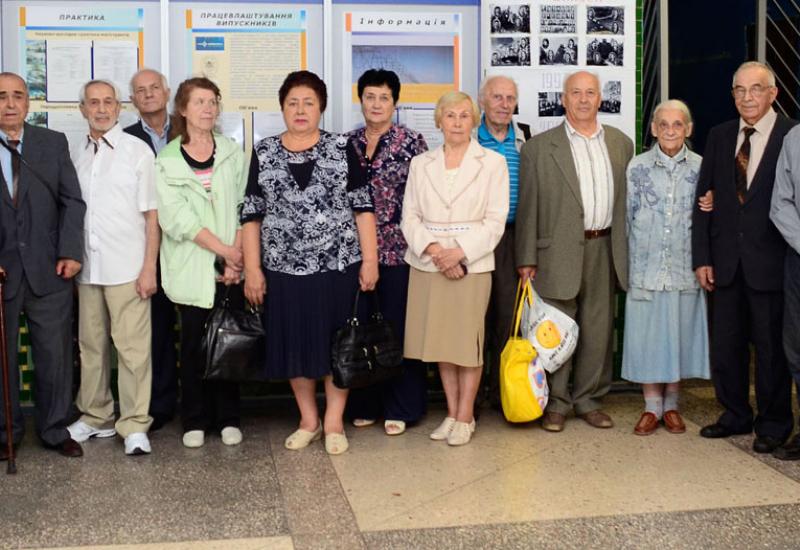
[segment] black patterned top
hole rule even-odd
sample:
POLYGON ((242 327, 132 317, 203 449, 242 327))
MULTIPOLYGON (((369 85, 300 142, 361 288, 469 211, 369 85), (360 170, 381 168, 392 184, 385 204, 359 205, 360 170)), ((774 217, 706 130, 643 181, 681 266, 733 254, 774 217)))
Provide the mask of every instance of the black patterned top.
POLYGON ((268 270, 294 275, 306 275, 329 271, 344 271, 348 266, 362 259, 353 211, 373 211, 370 193, 354 151, 348 144, 346 136, 321 131, 318 143, 309 149, 298 152, 289 151, 283 146, 279 135, 263 139, 255 145, 251 161, 250 172, 241 215, 242 223, 261 220, 262 265, 268 270), (298 182, 293 174, 310 173, 308 181, 298 182), (305 171, 297 165, 304 165, 305 171))
POLYGON ((367 143, 365 128, 354 130, 348 134, 355 147, 361 167, 366 171, 366 179, 369 184, 376 215, 379 263, 388 266, 403 265, 407 245, 400 228, 403 200, 411 159, 415 156, 428 150, 426 142, 422 135, 403 126, 392 125, 390 129, 381 136, 371 159, 366 157, 367 143))

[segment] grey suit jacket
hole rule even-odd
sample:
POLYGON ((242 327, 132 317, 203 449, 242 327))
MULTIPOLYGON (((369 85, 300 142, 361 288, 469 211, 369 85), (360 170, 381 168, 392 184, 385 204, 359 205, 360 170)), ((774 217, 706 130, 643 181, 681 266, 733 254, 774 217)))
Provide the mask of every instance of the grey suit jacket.
POLYGON ((4 291, 6 301, 15 297, 24 276, 35 295, 42 296, 69 287, 73 281, 65 281, 56 275, 56 263, 59 258, 68 258, 81 262, 83 257, 83 231, 86 206, 82 198, 76 171, 70 159, 67 141, 62 133, 25 124, 22 142, 22 157, 25 161, 20 170, 17 202, 15 206, 0 170, 0 231, 2 238, 0 248, 0 265, 7 271, 7 280, 4 291))
MULTIPOLYGON (((565 126, 561 125, 536 135, 524 145, 521 151, 519 185, 519 198, 515 229, 517 266, 537 266, 535 285, 538 292, 546 298, 565 300, 575 298, 580 289, 583 266, 583 252, 585 243, 583 218, 584 214, 579 182, 565 126)), ((633 145, 630 139, 616 128, 604 125, 604 134, 613 173, 614 199, 612 219, 612 244, 613 264, 618 284, 622 289, 627 289, 628 260, 625 227, 626 187, 625 170, 633 154, 633 145)))

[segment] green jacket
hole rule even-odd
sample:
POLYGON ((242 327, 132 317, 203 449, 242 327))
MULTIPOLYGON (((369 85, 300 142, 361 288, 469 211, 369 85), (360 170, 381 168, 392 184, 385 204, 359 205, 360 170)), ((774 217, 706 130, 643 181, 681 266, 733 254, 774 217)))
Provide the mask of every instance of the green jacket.
POLYGON ((193 240, 202 228, 206 228, 223 242, 230 245, 234 243, 236 232, 240 227, 238 212, 243 199, 247 177, 242 149, 237 143, 223 136, 214 134, 216 148, 210 193, 206 192, 201 183, 184 159, 180 149, 180 138, 173 139, 158 155, 156 161, 156 183, 159 222, 162 230, 160 258, 162 285, 168 297, 175 303, 209 309, 213 307, 215 290, 214 254, 196 244, 193 240))

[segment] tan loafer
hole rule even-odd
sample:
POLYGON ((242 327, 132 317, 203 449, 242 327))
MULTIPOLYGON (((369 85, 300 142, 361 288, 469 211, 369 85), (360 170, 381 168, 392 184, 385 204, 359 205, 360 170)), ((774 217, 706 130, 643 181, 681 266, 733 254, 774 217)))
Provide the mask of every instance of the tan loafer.
POLYGON ((311 442, 319 440, 322 435, 322 426, 321 421, 316 430, 310 431, 299 429, 292 433, 285 441, 285 448, 292 450, 298 450, 307 447, 311 442))
POLYGON ((610 416, 599 410, 594 410, 579 416, 591 426, 596 428, 605 429, 613 427, 614 423, 610 416))
POLYGON ((561 432, 564 428, 566 417, 562 414, 554 412, 546 412, 542 419, 542 428, 547 431, 552 432, 561 432))

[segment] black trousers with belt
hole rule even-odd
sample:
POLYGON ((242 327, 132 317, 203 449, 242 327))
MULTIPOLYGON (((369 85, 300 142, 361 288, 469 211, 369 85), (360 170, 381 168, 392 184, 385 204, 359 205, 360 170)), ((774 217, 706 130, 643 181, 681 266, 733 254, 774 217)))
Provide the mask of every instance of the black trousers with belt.
POLYGON ((782 333, 784 298, 782 291, 760 291, 748 286, 740 265, 731 284, 723 287, 718 287, 710 294, 713 301, 711 337, 711 368, 717 399, 725 410, 718 422, 729 429, 739 432, 755 431, 756 435, 784 440, 791 434, 793 423, 791 404, 791 380, 783 348, 782 333), (755 350, 755 388, 757 411, 755 415, 749 401, 750 361, 750 342, 755 350))

